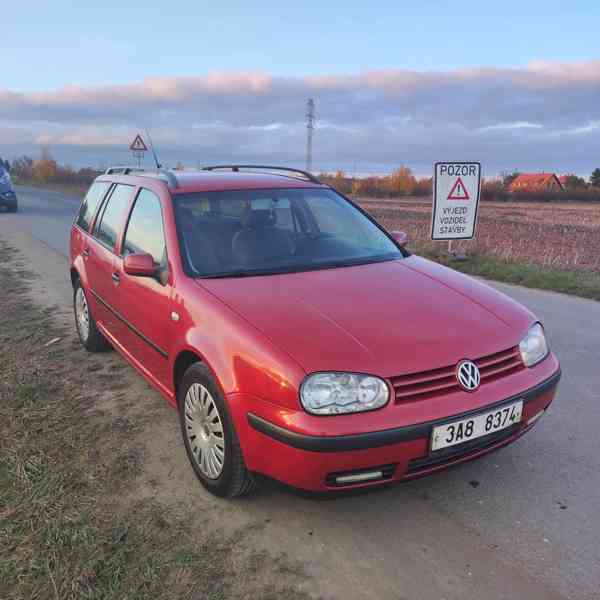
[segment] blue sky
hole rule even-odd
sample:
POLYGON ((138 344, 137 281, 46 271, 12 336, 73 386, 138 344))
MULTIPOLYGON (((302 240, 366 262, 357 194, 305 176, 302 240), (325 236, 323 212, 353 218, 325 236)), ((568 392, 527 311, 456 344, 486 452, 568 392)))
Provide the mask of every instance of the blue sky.
POLYGON ((596 2, 446 2, 430 0, 415 2, 208 2, 181 0, 169 7, 169 3, 106 0, 100 3, 53 0, 26 10, 15 1, 2 8, 2 79, 0 83, 0 155, 12 157, 21 152, 35 153, 40 144, 49 144, 58 158, 78 164, 97 164, 126 158, 126 143, 136 131, 149 126, 164 152, 173 160, 198 161, 200 156, 210 159, 267 159, 299 164, 303 155, 303 105, 309 95, 316 98, 319 121, 315 136, 316 167, 383 171, 404 162, 419 172, 427 172, 433 162, 451 157, 481 158, 493 173, 514 168, 587 172, 600 154, 600 5, 596 2))
POLYGON ((15 1, 2 8, 2 40, 4 63, 5 86, 20 91, 54 88, 70 83, 85 84, 127 83, 150 75, 195 75, 211 70, 263 70, 281 76, 348 73, 371 69, 400 68, 423 70, 440 70, 480 66, 518 66, 536 60, 568 62, 591 59, 600 55, 600 5, 596 2, 533 1, 475 2, 445 2, 432 0, 377 2, 354 1, 334 2, 307 0, 300 2, 262 1, 210 2, 179 0, 170 10, 168 2, 105 0, 100 3, 57 0, 37 3, 35 10, 25 10, 15 1), (38 64, 42 56, 46 65, 39 69, 22 68, 28 64, 38 64))

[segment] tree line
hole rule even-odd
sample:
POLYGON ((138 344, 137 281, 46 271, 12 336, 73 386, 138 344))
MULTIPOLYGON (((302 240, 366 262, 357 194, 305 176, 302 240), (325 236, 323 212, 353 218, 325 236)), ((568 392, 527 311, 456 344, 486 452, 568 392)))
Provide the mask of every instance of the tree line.
MULTIPOLYGON (((401 166, 388 175, 357 177, 348 176, 342 169, 334 173, 320 173, 319 179, 345 194, 359 197, 394 198, 411 196, 424 197, 431 197, 433 181, 431 177, 417 178, 409 167, 401 166)), ((12 164, 0 157, 0 165, 9 171, 16 182, 44 184, 55 183, 87 186, 102 172, 88 167, 75 169, 67 165, 60 165, 52 156, 48 148, 42 148, 40 159, 36 160, 26 155, 13 159, 12 164)), ((517 195, 522 199, 541 200, 563 200, 565 192, 524 192, 514 193, 508 192, 511 183, 520 173, 516 171, 509 173, 503 173, 500 178, 483 180, 481 196, 483 200, 508 200, 517 195)), ((588 181, 573 174, 565 176, 563 184, 571 199, 590 200, 600 200, 600 168, 595 168, 588 181)), ((183 168, 179 162, 176 168, 183 168)))
POLYGON ((14 159, 11 164, 0 158, 0 160, 13 179, 17 182, 42 184, 55 183, 88 186, 102 172, 88 167, 78 169, 65 165, 61 165, 53 158, 48 149, 43 148, 40 159, 36 160, 29 156, 24 155, 14 159))

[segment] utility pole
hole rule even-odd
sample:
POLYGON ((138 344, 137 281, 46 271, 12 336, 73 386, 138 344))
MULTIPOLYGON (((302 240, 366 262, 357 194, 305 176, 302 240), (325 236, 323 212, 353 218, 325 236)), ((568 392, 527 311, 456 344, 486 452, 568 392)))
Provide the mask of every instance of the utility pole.
POLYGON ((306 161, 306 172, 312 172, 312 144, 314 125, 316 120, 315 111, 315 101, 310 97, 307 102, 307 111, 306 115, 307 121, 306 125, 307 129, 306 161))

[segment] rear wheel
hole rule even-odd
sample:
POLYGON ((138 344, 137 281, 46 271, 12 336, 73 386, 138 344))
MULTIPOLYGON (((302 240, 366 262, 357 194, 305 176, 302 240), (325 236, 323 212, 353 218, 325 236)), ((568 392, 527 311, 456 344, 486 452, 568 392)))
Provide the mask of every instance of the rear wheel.
POLYGON ((195 363, 185 373, 178 391, 178 400, 181 428, 187 455, 201 484, 212 494, 223 497, 232 497, 244 495, 254 490, 256 485, 245 465, 236 433, 221 393, 208 368, 200 363, 195 363))
POLYGON ((74 292, 74 310, 76 327, 79 338, 83 346, 90 352, 99 352, 107 349, 109 345, 104 337, 97 327, 90 310, 85 291, 82 286, 80 281, 77 281, 74 292))

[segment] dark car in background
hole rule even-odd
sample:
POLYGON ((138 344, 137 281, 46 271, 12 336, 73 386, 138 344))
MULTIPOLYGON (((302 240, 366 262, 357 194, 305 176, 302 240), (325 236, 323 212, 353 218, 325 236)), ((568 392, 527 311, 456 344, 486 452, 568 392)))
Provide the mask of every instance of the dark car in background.
POLYGON ((17 212, 18 208, 18 204, 17 197, 15 192, 9 175, 2 165, 0 165, 0 208, 5 208, 9 212, 17 212))

